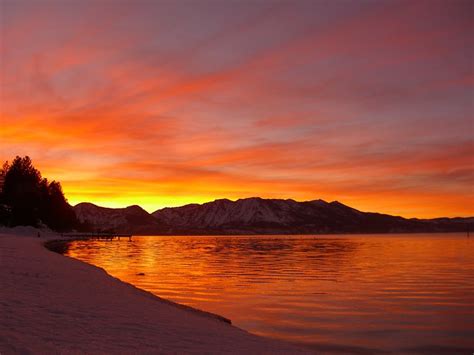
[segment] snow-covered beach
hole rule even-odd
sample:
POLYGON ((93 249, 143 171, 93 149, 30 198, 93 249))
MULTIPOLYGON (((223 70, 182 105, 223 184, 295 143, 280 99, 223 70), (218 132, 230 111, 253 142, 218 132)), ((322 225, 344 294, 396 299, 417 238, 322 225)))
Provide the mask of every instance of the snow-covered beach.
POLYGON ((0 271, 1 275, 0 308, 0 354, 27 353, 230 353, 298 353, 306 350, 280 341, 259 337, 233 326, 210 314, 180 306, 113 278, 100 268, 48 251, 43 244, 46 240, 57 238, 54 234, 43 233, 39 239, 35 230, 26 228, 13 231, 0 231, 0 271))

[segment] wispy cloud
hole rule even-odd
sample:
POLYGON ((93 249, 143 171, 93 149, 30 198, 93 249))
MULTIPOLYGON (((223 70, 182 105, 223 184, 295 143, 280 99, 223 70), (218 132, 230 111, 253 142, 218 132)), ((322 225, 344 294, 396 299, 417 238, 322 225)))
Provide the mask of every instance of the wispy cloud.
POLYGON ((473 30, 469 1, 385 1, 333 2, 329 1, 233 2, 225 4, 213 0, 201 3, 148 1, 113 3, 101 1, 2 2, 0 79, 1 157, 5 160, 17 154, 29 154, 46 176, 61 180, 72 204, 85 200, 112 206, 140 203, 150 211, 163 206, 205 201, 223 197, 235 198, 253 196, 305 199, 338 199, 363 209, 413 216, 472 215, 473 182, 473 30))

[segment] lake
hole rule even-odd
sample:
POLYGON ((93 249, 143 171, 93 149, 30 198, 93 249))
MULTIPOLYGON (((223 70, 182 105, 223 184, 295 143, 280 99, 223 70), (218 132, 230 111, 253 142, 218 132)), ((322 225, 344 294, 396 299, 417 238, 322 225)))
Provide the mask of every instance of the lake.
POLYGON ((237 326, 256 334, 301 343, 323 352, 334 353, 356 352, 361 353, 381 352, 448 353, 460 352, 471 354, 474 350, 474 240, 463 234, 405 234, 399 235, 229 236, 144 236, 112 241, 75 241, 70 244, 67 255, 104 268, 109 274, 165 298, 224 316, 237 326))

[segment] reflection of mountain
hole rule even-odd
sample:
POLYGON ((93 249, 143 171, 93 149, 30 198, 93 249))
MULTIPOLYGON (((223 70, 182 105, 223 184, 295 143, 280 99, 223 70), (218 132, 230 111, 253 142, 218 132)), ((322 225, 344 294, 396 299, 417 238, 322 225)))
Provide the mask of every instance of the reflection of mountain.
POLYGON ((79 220, 90 226, 92 230, 126 232, 138 234, 301 234, 324 233, 377 233, 400 232, 432 232, 465 231, 474 222, 474 218, 441 218, 429 220, 409 219, 376 213, 361 212, 336 201, 328 203, 322 200, 299 202, 288 200, 250 198, 234 201, 224 199, 202 204, 192 204, 180 207, 161 209, 150 215, 138 206, 117 209, 105 208, 88 203, 82 203, 74 207, 79 220))

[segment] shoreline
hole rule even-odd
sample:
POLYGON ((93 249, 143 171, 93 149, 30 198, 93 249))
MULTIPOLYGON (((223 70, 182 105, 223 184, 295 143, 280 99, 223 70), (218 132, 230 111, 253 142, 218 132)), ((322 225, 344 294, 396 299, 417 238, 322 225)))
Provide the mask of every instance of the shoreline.
POLYGON ((311 351, 283 341, 261 337, 231 325, 224 317, 167 300, 113 277, 100 268, 49 250, 44 246, 45 242, 61 239, 58 235, 50 234, 41 238, 33 237, 29 230, 6 232, 0 230, 0 271, 2 275, 2 291, 0 295, 0 306, 3 317, 0 327, 0 354, 49 352, 62 353, 76 352, 81 353, 128 353, 132 352, 187 353, 310 353, 311 351))
POLYGON ((161 297, 154 294, 153 293, 140 288, 128 282, 122 280, 109 274, 106 270, 102 268, 92 264, 86 263, 82 261, 65 255, 58 249, 63 247, 65 243, 71 242, 78 239, 50 239, 42 243, 45 248, 50 251, 58 254, 64 257, 79 261, 92 266, 106 273, 110 277, 119 281, 136 289, 137 291, 142 292, 153 298, 158 298, 160 302, 163 302, 175 307, 187 310, 187 311, 194 312, 202 316, 203 316, 219 320, 220 321, 232 325, 232 321, 229 319, 218 314, 210 312, 175 302, 161 297), (58 248, 57 250, 54 249, 58 248))

